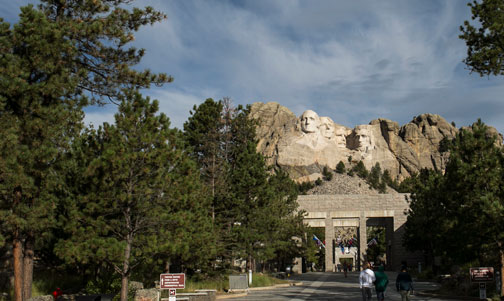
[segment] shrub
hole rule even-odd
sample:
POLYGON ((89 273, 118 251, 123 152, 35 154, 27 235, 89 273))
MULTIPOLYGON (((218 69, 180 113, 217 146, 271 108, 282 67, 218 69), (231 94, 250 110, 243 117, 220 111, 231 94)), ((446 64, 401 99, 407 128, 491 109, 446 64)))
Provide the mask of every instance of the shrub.
POLYGON ((346 170, 345 165, 342 161, 339 161, 339 162, 336 167, 336 172, 340 174, 344 174, 346 170))
POLYGON ((353 168, 353 170, 357 176, 358 176, 364 179, 368 179, 367 178, 369 174, 369 173, 364 165, 362 161, 359 161, 357 165, 353 168))
POLYGON ((323 179, 326 181, 328 181, 332 180, 333 176, 332 172, 325 166, 324 166, 322 174, 323 174, 323 179))

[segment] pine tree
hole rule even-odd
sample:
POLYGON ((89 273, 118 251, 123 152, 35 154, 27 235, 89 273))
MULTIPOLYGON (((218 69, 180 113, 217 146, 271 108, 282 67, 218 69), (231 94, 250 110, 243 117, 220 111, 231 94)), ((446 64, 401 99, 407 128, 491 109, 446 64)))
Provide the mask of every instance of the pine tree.
POLYGON ((194 223, 198 224, 201 219, 209 218, 207 203, 199 182, 199 175, 194 163, 186 156, 182 140, 178 132, 169 128, 169 119, 163 114, 155 115, 158 109, 157 101, 152 102, 133 91, 119 107, 115 125, 105 124, 96 131, 87 131, 76 150, 84 153, 79 158, 87 158, 83 175, 79 180, 82 192, 76 195, 79 201, 72 204, 76 207, 69 211, 67 230, 72 234, 69 239, 61 241, 56 247, 57 253, 69 262, 104 261, 112 265, 122 279, 121 292, 121 300, 127 300, 129 278, 134 267, 160 253, 172 258, 179 257, 195 258, 185 250, 195 248, 194 241, 201 242, 195 234, 204 232, 205 228, 194 229, 194 223))
POLYGON ((504 75, 504 61, 503 63, 504 51, 501 41, 504 36, 503 22, 504 14, 504 3, 500 0, 482 0, 467 4, 471 7, 472 17, 472 21, 464 21, 464 25, 459 27, 462 33, 459 37, 465 41, 467 46, 467 57, 464 61, 471 71, 475 71, 482 76, 487 75, 504 75))
POLYGON ((450 259, 455 263, 462 264, 478 260, 480 264, 493 264, 496 260, 504 267, 504 243, 503 226, 493 221, 504 214, 504 191, 501 184, 504 173, 504 155, 501 148, 495 145, 495 137, 490 134, 486 126, 480 120, 468 130, 464 129, 447 145, 450 152, 450 156, 444 175, 432 172, 422 171, 413 183, 412 199, 408 220, 406 224, 406 243, 411 249, 422 250, 431 257, 436 254, 449 254, 450 259))
POLYGON ((452 218, 447 214, 443 191, 445 187, 443 175, 438 171, 426 169, 422 169, 419 174, 412 183, 412 191, 407 220, 405 224, 405 234, 403 238, 405 246, 412 251, 422 251, 425 255, 426 260, 428 265, 434 265, 434 256, 442 254, 443 245, 448 245, 447 239, 452 240, 447 236, 447 232, 451 225, 452 218))
POLYGON ((218 182, 208 181, 212 177, 207 177, 207 185, 212 186, 216 182, 214 198, 215 226, 219 231, 218 243, 218 256, 224 259, 224 264, 230 263, 232 258, 245 258, 250 269, 256 259, 265 262, 277 256, 289 256, 299 251, 297 247, 288 252, 284 249, 294 244, 290 238, 294 236, 301 236, 300 229, 304 226, 298 224, 301 219, 298 214, 294 215, 294 208, 298 205, 295 201, 297 194, 296 186, 283 172, 274 172, 266 165, 264 157, 257 152, 257 143, 255 135, 256 122, 249 118, 249 108, 242 107, 232 108, 227 99, 217 102, 209 100, 194 109, 189 120, 184 126, 186 140, 200 158, 200 169, 204 176, 210 175, 207 162, 217 160, 222 167, 218 172, 218 182), (284 228, 289 222, 297 225, 284 228), (210 145, 215 145, 219 148, 211 148, 210 145))
POLYGON ((188 146, 192 148, 191 154, 196 161, 201 170, 202 177, 210 188, 212 196, 212 216, 215 220, 215 203, 217 199, 217 195, 224 189, 225 183, 224 181, 226 169, 226 150, 223 143, 224 135, 225 120, 223 114, 224 105, 222 101, 215 102, 213 99, 208 99, 198 107, 194 106, 188 121, 184 123, 184 138, 188 146))
POLYGON ((450 234, 454 241, 454 246, 463 244, 464 248, 458 253, 460 260, 469 260, 475 258, 482 260, 483 254, 499 254, 501 263, 504 264, 504 233, 500 223, 495 224, 491 221, 504 213, 504 191, 501 183, 504 172, 504 157, 501 149, 495 145, 495 137, 490 135, 485 124, 478 120, 470 129, 460 131, 450 146, 450 157, 445 171, 447 205, 449 213, 456 218, 457 227, 454 227, 450 234))
POLYGON ((361 161, 359 161, 357 165, 353 167, 353 170, 360 178, 367 179, 369 173, 364 165, 365 164, 361 161))
POLYGON ((340 174, 344 174, 346 170, 345 169, 345 164, 341 161, 340 160, 336 167, 336 172, 340 174))
POLYGON ((323 177, 325 181, 331 181, 333 177, 333 175, 331 171, 326 167, 328 166, 324 166, 322 173, 323 177))
POLYGON ((397 182, 397 180, 392 180, 389 170, 385 169, 382 175, 382 181, 386 183, 385 184, 397 191, 399 189, 399 185, 397 182))
POLYGON ((371 169, 371 170, 367 178, 367 180, 370 186, 374 189, 378 189, 380 185, 381 173, 381 168, 379 163, 376 163, 371 169))
POLYGON ((123 88, 148 88, 151 83, 160 84, 171 81, 171 76, 153 74, 149 71, 137 71, 133 68, 142 58, 144 51, 126 47, 133 39, 133 32, 143 25, 159 21, 165 16, 149 8, 144 10, 136 9, 130 13, 121 5, 129 1, 68 1, 46 0, 36 9, 30 5, 21 9, 20 22, 12 27, 1 20, 0 55, 0 123, 9 127, 2 127, 0 135, 11 143, 2 146, 1 180, 2 192, 0 209, 3 237, 13 244, 14 278, 14 293, 16 301, 27 299, 31 296, 35 239, 42 239, 54 224, 54 211, 59 200, 54 197, 54 191, 63 190, 58 166, 61 162, 60 157, 68 148, 69 143, 81 128, 82 106, 92 103, 99 103, 124 99, 123 88))

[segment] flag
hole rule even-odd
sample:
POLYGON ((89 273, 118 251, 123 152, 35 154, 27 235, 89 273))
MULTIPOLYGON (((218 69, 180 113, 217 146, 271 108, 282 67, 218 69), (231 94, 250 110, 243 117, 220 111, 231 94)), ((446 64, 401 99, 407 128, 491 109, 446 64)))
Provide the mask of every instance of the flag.
POLYGON ((325 246, 323 242, 314 234, 313 236, 313 240, 315 241, 317 245, 322 247, 325 248, 325 246))

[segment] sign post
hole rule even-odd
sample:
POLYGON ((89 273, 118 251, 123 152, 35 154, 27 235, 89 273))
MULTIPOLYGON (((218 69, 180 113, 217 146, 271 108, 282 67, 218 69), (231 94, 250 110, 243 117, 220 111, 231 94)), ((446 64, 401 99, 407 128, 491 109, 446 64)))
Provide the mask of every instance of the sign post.
POLYGON ((486 300, 486 282, 485 284, 484 282, 479 284, 480 300, 486 300))
POLYGON ((470 274, 471 282, 479 283, 480 299, 485 301, 486 297, 486 282, 490 282, 494 281, 494 271, 493 267, 479 267, 475 268, 470 268, 470 274))
POLYGON ((183 273, 175 273, 173 274, 160 274, 160 288, 161 290, 165 289, 169 289, 169 301, 176 301, 176 289, 184 289, 185 287, 185 274, 183 273))

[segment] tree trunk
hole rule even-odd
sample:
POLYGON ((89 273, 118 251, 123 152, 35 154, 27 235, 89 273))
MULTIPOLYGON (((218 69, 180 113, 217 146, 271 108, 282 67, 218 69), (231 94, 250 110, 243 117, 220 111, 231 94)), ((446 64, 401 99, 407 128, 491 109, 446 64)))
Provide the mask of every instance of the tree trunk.
POLYGON ((25 242, 24 256, 23 263, 23 294, 25 301, 32 297, 31 296, 33 276, 34 260, 34 239, 33 235, 29 235, 25 242))
POLYGON ((121 275, 121 287, 120 300, 123 301, 127 301, 128 297, 128 288, 129 266, 129 260, 131 252, 131 237, 132 236, 128 235, 126 248, 125 249, 124 254, 123 269, 121 275))
POLYGON ((503 297, 504 295, 504 280, 503 282, 504 276, 504 252, 502 249, 500 252, 501 266, 501 270, 500 275, 501 279, 500 284, 501 282, 500 293, 501 297, 503 297))
POLYGON ((23 301, 23 258, 22 245, 21 241, 19 237, 19 233, 17 230, 14 235, 13 244, 13 253, 14 275, 14 301, 23 301))

